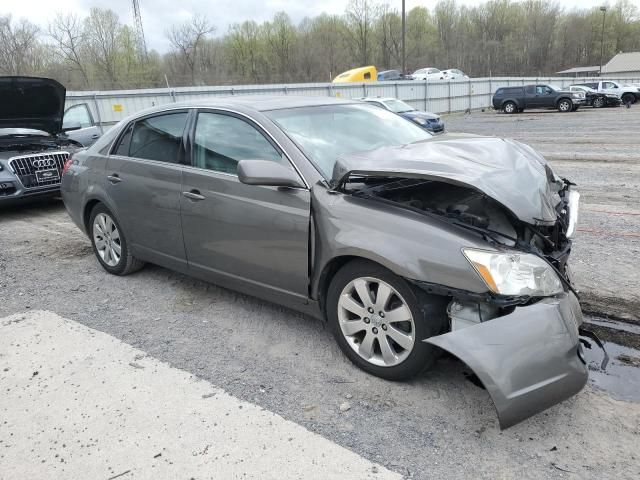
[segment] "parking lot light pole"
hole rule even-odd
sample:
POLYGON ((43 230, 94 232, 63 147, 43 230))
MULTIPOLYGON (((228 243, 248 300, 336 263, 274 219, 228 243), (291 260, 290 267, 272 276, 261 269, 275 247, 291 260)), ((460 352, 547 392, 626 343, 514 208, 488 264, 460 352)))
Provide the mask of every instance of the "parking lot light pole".
POLYGON ((406 26, 405 4, 405 0, 402 0, 402 40, 401 44, 402 54, 402 74, 405 75, 406 73, 406 61, 405 48, 406 26))
POLYGON ((604 34, 605 22, 607 7, 605 6, 601 6, 600 9, 603 13, 602 29, 601 34, 601 52, 600 59, 599 76, 602 77, 603 52, 604 34))

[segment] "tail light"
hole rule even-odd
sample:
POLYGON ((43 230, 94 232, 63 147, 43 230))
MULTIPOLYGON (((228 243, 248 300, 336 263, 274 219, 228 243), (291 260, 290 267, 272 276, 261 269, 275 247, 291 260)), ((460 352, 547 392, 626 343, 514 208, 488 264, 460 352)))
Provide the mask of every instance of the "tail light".
POLYGON ((65 162, 62 171, 62 175, 64 175, 67 173, 73 162, 73 158, 71 155, 65 162))

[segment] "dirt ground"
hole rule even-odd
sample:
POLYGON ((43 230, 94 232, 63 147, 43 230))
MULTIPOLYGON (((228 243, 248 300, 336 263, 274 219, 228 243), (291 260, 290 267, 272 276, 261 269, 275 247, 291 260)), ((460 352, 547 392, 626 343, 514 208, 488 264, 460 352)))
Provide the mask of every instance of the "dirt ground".
MULTIPOLYGON (((216 385, 232 395, 273 412, 408 478, 566 479, 607 478, 631 479, 640 478, 640 402, 630 401, 639 390, 634 383, 626 381, 630 391, 619 393, 616 386, 637 374, 637 352, 619 349, 612 359, 618 369, 618 377, 603 376, 592 362, 593 378, 580 394, 507 430, 501 432, 489 395, 467 379, 465 365, 448 357, 441 358, 433 371, 406 383, 391 383, 366 374, 351 365, 339 350, 324 323, 282 308, 151 265, 129 277, 115 277, 105 273, 94 259, 89 242, 69 220, 60 201, 16 208, 0 212, 0 318, 34 310, 45 310, 106 333, 152 357, 216 385)), ((493 112, 446 117, 449 130, 504 135, 527 141, 547 155, 559 173, 577 182, 583 196, 582 218, 575 248, 574 269, 588 309, 601 315, 596 321, 607 325, 606 315, 638 322, 638 255, 640 251, 638 134, 640 130, 640 107, 627 110, 580 111, 574 114, 527 113, 511 117, 493 112), (616 155, 614 160, 585 158, 594 140, 599 151, 616 155)), ((181 405, 166 405, 167 409, 181 410, 181 405)))

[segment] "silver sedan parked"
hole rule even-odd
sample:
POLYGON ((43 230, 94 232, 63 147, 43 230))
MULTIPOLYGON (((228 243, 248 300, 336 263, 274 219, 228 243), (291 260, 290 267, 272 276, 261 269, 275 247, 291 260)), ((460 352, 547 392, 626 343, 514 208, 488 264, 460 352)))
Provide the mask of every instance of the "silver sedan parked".
POLYGON ((63 200, 72 219, 90 238, 98 261, 107 272, 117 275, 130 274, 150 262, 327 319, 342 351, 361 369, 390 380, 406 379, 435 364, 440 348, 449 351, 471 367, 495 401, 502 427, 509 426, 580 391, 588 377, 579 337, 582 315, 568 272, 568 259, 577 218, 578 196, 569 182, 556 176, 541 156, 523 144, 498 138, 431 134, 391 112, 372 105, 339 99, 259 96, 175 104, 155 108, 123 120, 87 150, 76 153, 66 165, 62 181, 63 200))

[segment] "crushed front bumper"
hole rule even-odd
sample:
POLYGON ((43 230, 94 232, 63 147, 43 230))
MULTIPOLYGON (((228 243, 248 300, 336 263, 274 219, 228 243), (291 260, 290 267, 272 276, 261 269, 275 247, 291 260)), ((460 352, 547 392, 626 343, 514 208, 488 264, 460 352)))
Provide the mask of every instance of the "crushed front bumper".
POLYGON ((582 322, 582 313, 577 299, 573 293, 566 293, 554 298, 544 299, 532 305, 516 307, 510 314, 458 330, 423 340, 449 352, 467 364, 481 381, 495 403, 501 429, 507 428, 564 400, 579 392, 587 382, 588 374, 583 355, 578 354, 582 347, 578 330, 582 322))

